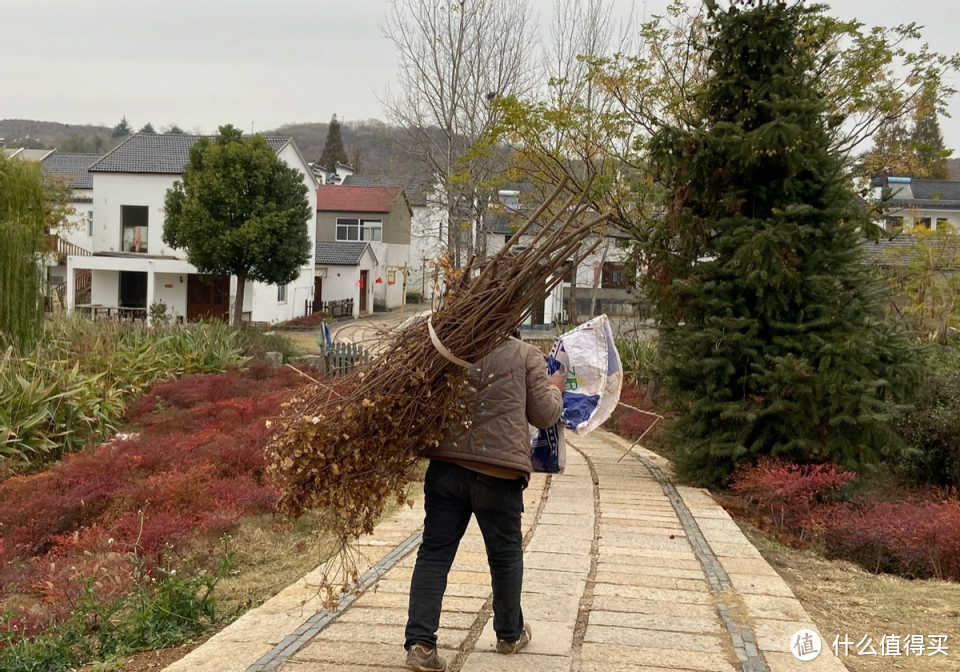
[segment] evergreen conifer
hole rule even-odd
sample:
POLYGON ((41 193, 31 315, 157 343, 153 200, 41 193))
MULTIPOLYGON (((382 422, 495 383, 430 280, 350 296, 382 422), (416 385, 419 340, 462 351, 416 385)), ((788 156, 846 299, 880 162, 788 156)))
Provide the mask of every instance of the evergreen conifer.
POLYGON ((651 165, 655 176, 667 189, 664 223, 649 251, 650 295, 658 312, 665 363, 665 388, 678 414, 668 425, 667 438, 676 447, 679 473, 707 485, 723 483, 738 465, 768 454, 801 462, 831 461, 856 468, 894 450, 898 444, 886 423, 894 406, 889 400, 908 393, 916 381, 918 357, 908 340, 884 322, 882 286, 863 261, 860 239, 869 219, 854 195, 840 157, 830 150, 832 129, 838 126, 815 87, 817 33, 805 29, 818 7, 754 0, 735 0, 727 12, 710 0, 708 43, 711 73, 698 95, 699 120, 691 129, 667 127, 651 138, 651 165))
POLYGON ((944 151, 944 142, 938 119, 936 107, 930 96, 925 96, 922 104, 918 107, 915 125, 911 139, 911 143, 924 177, 937 180, 949 180, 950 176, 944 151))
POLYGON ((134 131, 128 120, 124 116, 121 120, 112 130, 112 137, 117 138, 125 137, 131 135, 134 131))
POLYGON ((337 118, 336 113, 331 118, 324 147, 317 163, 320 166, 331 172, 335 172, 337 162, 343 163, 347 163, 347 156, 341 136, 341 126, 337 118))

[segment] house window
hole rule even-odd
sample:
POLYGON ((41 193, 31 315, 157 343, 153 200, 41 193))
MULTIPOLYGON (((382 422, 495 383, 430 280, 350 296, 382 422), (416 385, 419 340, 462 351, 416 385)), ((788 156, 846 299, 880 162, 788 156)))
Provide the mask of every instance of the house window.
POLYGON ((625 289, 627 286, 625 266, 623 262, 604 262, 602 269, 601 287, 607 289, 607 288, 616 289, 625 289))
POLYGON ((931 217, 923 217, 919 218, 914 218, 914 227, 923 227, 927 229, 931 229, 931 217))
POLYGON ((278 285, 278 303, 286 303, 287 299, 287 285, 286 284, 282 285, 278 285))
POLYGON ((129 206, 123 205, 121 209, 121 223, 122 233, 121 250, 125 252, 148 253, 148 206, 129 206))
POLYGON ((382 240, 382 220, 374 220, 343 218, 337 218, 336 233, 336 241, 369 241, 378 242, 382 240))
POLYGON ((88 211, 87 216, 87 237, 93 237, 94 221, 94 215, 93 211, 88 211))
POLYGON ((895 233, 903 229, 903 217, 897 216, 890 216, 886 218, 885 226, 888 233, 895 233))

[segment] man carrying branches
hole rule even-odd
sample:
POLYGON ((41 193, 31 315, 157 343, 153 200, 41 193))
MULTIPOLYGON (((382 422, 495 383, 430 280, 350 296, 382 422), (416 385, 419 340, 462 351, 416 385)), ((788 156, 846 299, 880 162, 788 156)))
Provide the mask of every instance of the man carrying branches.
POLYGON ((522 493, 532 471, 528 423, 545 430, 560 419, 565 378, 561 371, 548 377, 540 350, 512 337, 469 369, 463 395, 467 410, 463 422, 454 423, 438 446, 426 452, 431 461, 425 477, 425 519, 423 537, 412 578, 405 646, 407 653, 406 667, 417 672, 444 672, 447 662, 437 654, 437 633, 448 574, 471 515, 475 515, 483 537, 492 579, 494 622, 498 654, 516 654, 533 638, 530 625, 524 622, 521 606, 523 563, 521 520, 523 509, 522 493))

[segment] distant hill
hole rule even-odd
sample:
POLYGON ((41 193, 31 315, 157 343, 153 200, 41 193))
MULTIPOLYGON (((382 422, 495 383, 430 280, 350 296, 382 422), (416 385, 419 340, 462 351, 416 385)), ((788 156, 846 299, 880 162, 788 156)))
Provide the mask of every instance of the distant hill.
POLYGON ((16 119, 0 120, 0 137, 8 144, 22 142, 29 138, 45 148, 54 148, 61 152, 104 153, 116 146, 120 140, 111 137, 112 128, 92 125, 72 125, 53 122, 16 119))
POLYGON ((951 180, 960 181, 960 158, 953 158, 951 159, 947 159, 947 167, 950 174, 951 180))
MULTIPOLYGON (((385 175, 395 177, 428 177, 430 172, 422 163, 406 154, 398 145, 402 140, 402 131, 398 128, 376 120, 349 122, 341 125, 341 135, 349 163, 360 173, 367 175, 385 175), (356 167, 358 151, 360 165, 356 167)), ((329 123, 303 123, 285 125, 263 133, 267 135, 288 135, 294 138, 297 145, 308 161, 317 161, 321 155, 327 134, 329 123)))
MULTIPOLYGON (((428 177, 429 171, 418 161, 413 159, 398 147, 403 133, 397 128, 376 120, 345 123, 341 128, 342 139, 351 164, 356 163, 359 152, 359 172, 368 175, 385 175, 395 177, 428 177)), ((27 144, 39 148, 54 148, 61 152, 105 153, 115 147, 123 138, 112 138, 112 128, 92 125, 71 125, 54 122, 14 119, 0 120, 0 136, 6 143, 27 144)), ((303 123, 285 125, 269 131, 262 131, 264 135, 291 135, 307 161, 316 161, 321 154, 328 130, 328 123, 303 123)))

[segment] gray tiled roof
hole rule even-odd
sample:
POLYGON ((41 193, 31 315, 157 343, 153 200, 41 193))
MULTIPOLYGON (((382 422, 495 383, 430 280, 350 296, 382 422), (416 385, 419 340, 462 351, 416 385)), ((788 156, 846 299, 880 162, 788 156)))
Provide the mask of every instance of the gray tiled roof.
POLYGON ((68 178, 68 186, 74 189, 93 189, 93 177, 89 172, 89 167, 101 157, 96 154, 84 154, 56 153, 47 157, 41 164, 43 170, 48 173, 68 178))
MULTIPOLYGON (((485 217, 485 225, 488 232, 497 235, 512 235, 526 222, 527 216, 525 212, 506 212, 488 213, 485 217)), ((605 238, 628 239, 632 237, 629 234, 612 225, 608 225, 605 234, 605 238)), ((539 225, 535 224, 531 229, 534 232, 539 231, 539 225)))
POLYGON ((903 232, 893 237, 882 237, 876 242, 870 240, 862 242, 867 262, 872 264, 890 267, 904 265, 912 260, 920 258, 920 251, 917 247, 919 240, 914 236, 903 232))
MULTIPOLYGON (((139 133, 132 136, 90 167, 91 172, 170 174, 177 175, 182 173, 184 167, 189 161, 189 150, 202 136, 145 134, 139 133)), ((278 152, 292 140, 288 137, 264 137, 274 152, 278 152)))
POLYGON ((429 181, 412 178, 398 178, 383 176, 349 175, 341 182, 342 186, 364 186, 401 187, 410 205, 417 207, 425 207, 427 203, 427 194, 431 187, 429 181))
POLYGON ((357 266, 369 243, 361 241, 317 241, 315 246, 317 266, 334 265, 357 266))

